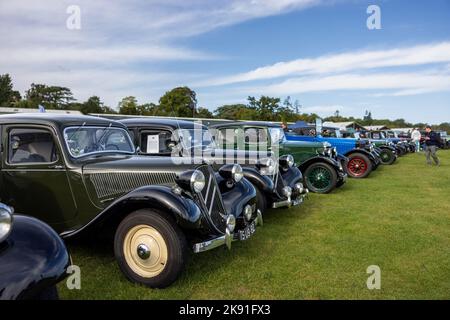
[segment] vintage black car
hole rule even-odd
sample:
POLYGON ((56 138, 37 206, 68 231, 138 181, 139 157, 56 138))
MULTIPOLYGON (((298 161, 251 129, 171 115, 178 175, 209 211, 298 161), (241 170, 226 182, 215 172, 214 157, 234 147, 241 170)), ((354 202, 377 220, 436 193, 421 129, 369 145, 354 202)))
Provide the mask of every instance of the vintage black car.
POLYGON ((302 175, 299 169, 294 166, 293 156, 287 155, 279 158, 277 163, 271 152, 246 151, 219 149, 207 127, 200 123, 175 119, 147 118, 134 118, 121 120, 128 128, 136 146, 142 155, 179 156, 187 158, 196 156, 204 159, 216 169, 224 164, 237 163, 243 167, 243 175, 255 186, 257 193, 257 207, 263 213, 267 207, 278 208, 301 204, 308 191, 302 184, 302 175))
POLYGON ((136 156, 134 146, 125 126, 117 122, 96 117, 40 114, 0 115, 1 138, 0 197, 7 204, 15 207, 17 212, 34 216, 48 223, 64 238, 86 235, 111 233, 114 237, 114 250, 119 266, 128 279, 152 287, 165 287, 173 283, 184 268, 189 248, 196 252, 201 252, 223 245, 230 247, 233 240, 245 240, 253 234, 257 224, 262 223, 262 216, 256 209, 256 192, 252 184, 243 177, 240 165, 225 165, 216 174, 209 165, 202 163, 175 163, 169 158, 136 156), (227 190, 221 191, 222 181, 226 181, 227 190))
POLYGON ((19 215, 13 215, 13 209, 0 202, 0 300, 27 299, 46 300, 58 298, 56 284, 67 276, 66 270, 70 264, 70 257, 64 243, 55 231, 43 222, 31 217, 19 215))

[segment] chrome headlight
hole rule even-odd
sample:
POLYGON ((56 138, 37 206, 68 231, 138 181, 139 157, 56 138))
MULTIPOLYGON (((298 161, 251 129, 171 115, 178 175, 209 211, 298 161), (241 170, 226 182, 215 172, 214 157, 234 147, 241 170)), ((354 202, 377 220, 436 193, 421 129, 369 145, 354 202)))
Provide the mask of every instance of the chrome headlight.
POLYGON ((232 177, 233 179, 236 183, 240 181, 244 176, 243 170, 241 166, 238 164, 234 164, 232 170, 232 177))
POLYGON ((182 189, 187 190, 191 192, 200 193, 203 189, 205 186, 205 177, 203 173, 201 171, 197 170, 192 170, 181 173, 177 176, 176 181, 176 182, 182 189))
POLYGON ((228 215, 227 219, 226 220, 226 226, 229 231, 232 232, 234 231, 236 224, 236 220, 234 216, 232 215, 228 215))
POLYGON ((248 221, 250 221, 252 217, 253 213, 253 210, 251 205, 246 205, 244 208, 244 218, 248 221))
POLYGON ((265 158, 258 161, 257 165, 256 165, 262 175, 271 175, 275 174, 276 166, 276 165, 275 161, 271 158, 265 158))
POLYGON ((295 163, 294 157, 291 155, 284 155, 279 158, 279 162, 280 166, 284 169, 287 169, 293 167, 295 163))
POLYGON ((289 198, 290 196, 291 198, 292 192, 292 188, 288 186, 287 186, 283 188, 282 191, 283 195, 289 198))
POLYGON ((0 205, 0 243, 4 241, 8 236, 10 233, 12 229, 13 219, 13 210, 9 207, 5 205, 1 204, 0 205))
POLYGON ((237 182, 241 181, 244 176, 243 170, 242 167, 238 164, 229 164, 223 166, 219 169, 219 173, 221 177, 227 180, 232 180, 237 183, 237 182))
POLYGON ((303 194, 304 192, 305 191, 302 183, 296 183, 295 186, 296 191, 300 194, 303 194))

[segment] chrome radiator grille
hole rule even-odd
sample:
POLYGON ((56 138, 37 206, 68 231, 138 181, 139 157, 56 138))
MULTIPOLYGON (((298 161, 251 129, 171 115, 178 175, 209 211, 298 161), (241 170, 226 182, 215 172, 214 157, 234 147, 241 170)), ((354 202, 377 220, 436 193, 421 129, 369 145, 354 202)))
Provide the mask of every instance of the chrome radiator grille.
POLYGON ((214 172, 211 167, 206 165, 198 168, 204 175, 205 177, 206 184, 200 195, 201 202, 204 209, 211 219, 213 223, 219 230, 223 230, 225 227, 226 212, 223 205, 222 198, 219 187, 216 180, 214 172))
POLYGON ((285 183, 283 178, 280 172, 280 169, 278 165, 277 167, 276 173, 274 176, 274 184, 276 191, 280 197, 281 196, 283 195, 283 188, 285 187, 285 183))
POLYGON ((150 185, 170 185, 174 183, 176 176, 176 174, 172 172, 105 172, 103 173, 93 173, 89 175, 89 178, 99 199, 102 199, 113 196, 127 193, 139 187, 150 185))

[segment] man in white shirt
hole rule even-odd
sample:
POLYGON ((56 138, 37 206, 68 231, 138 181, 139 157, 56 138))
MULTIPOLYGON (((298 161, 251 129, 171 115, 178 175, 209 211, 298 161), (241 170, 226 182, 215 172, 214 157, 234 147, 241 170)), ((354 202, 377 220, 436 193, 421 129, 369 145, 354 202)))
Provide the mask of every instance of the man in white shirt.
POLYGON ((420 145, 421 135, 420 131, 416 128, 415 127, 411 134, 411 138, 415 144, 416 146, 416 152, 419 152, 420 150, 420 145))

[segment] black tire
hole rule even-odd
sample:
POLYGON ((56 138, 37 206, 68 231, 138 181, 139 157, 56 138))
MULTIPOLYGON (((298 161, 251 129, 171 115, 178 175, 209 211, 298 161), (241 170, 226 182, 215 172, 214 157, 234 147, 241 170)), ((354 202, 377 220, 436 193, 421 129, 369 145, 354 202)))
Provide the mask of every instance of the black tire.
POLYGON ((373 168, 372 161, 366 155, 362 153, 357 152, 348 156, 349 160, 347 166, 347 172, 350 177, 359 179, 366 178, 372 171, 372 166, 373 168), (366 168, 361 174, 356 174, 354 170, 352 170, 352 166, 354 160, 355 162, 358 158, 365 162, 366 168))
POLYGON ((336 188, 338 177, 336 170, 330 165, 326 163, 322 162, 317 162, 308 166, 304 172, 304 182, 306 186, 311 192, 325 194, 330 192, 336 188), (328 172, 329 177, 328 178, 328 184, 324 187, 320 187, 312 181, 311 180, 311 176, 318 170, 326 170, 323 172, 328 172))
MULTIPOLYGON (((133 282, 145 285, 152 288, 164 288, 170 285, 177 279, 184 269, 187 261, 188 253, 188 248, 186 238, 180 229, 171 217, 167 217, 158 211, 146 209, 142 209, 134 212, 125 217, 118 227, 116 231, 114 242, 114 250, 116 259, 121 270, 128 279, 133 282), (161 236, 167 249, 167 261, 163 264, 164 266, 161 272, 154 276, 148 277, 140 275, 134 271, 127 261, 125 254, 124 243, 128 233, 133 231, 133 228, 141 225, 150 227, 157 231, 161 236)), ((130 246, 130 252, 133 250, 130 246)))
POLYGON ((392 150, 388 149, 382 149, 380 155, 380 159, 382 164, 385 165, 391 165, 395 162, 396 158, 395 155, 392 150))
POLYGON ((58 291, 56 285, 49 287, 40 292, 34 299, 35 300, 59 300, 59 296, 58 291))
POLYGON ((256 191, 256 199, 257 209, 259 209, 263 215, 266 211, 268 206, 268 202, 266 198, 262 192, 258 187, 255 187, 256 191))

